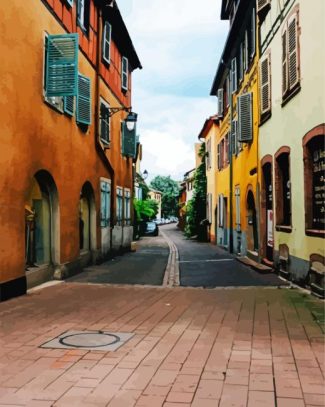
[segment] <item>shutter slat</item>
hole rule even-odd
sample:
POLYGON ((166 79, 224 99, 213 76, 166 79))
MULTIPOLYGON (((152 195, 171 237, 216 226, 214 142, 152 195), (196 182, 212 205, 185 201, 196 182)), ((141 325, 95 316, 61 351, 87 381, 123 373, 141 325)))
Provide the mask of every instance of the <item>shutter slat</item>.
POLYGON ((222 88, 217 90, 219 91, 217 92, 218 96, 218 116, 222 117, 223 115, 224 108, 223 104, 224 98, 224 92, 222 88))
POLYGON ((76 96, 78 87, 78 34, 66 34, 64 35, 50 35, 47 37, 46 64, 46 85, 45 87, 46 97, 59 96, 76 96))
POLYGON ((76 119, 78 123, 89 125, 91 124, 91 90, 90 79, 80 74, 79 73, 78 81, 78 85, 77 108, 77 112, 76 119))
POLYGON ((238 140, 241 142, 248 142, 252 141, 253 137, 252 126, 252 93, 249 93, 238 96, 238 113, 239 129, 238 140))
POLYGON ((282 93, 283 95, 287 92, 288 88, 288 77, 287 54, 287 30, 285 30, 282 35, 282 93))
POLYGON ((270 54, 268 54, 260 63, 260 92, 261 112, 262 114, 269 111, 271 108, 271 86, 270 63, 270 54))
POLYGON ((298 82, 299 79, 298 74, 298 52, 297 46, 298 42, 297 33, 297 19, 296 14, 288 24, 288 29, 287 33, 288 39, 287 51, 288 57, 288 80, 290 89, 294 87, 298 82))
POLYGON ((71 116, 75 115, 74 114, 74 96, 67 96, 65 97, 64 98, 64 112, 71 116))

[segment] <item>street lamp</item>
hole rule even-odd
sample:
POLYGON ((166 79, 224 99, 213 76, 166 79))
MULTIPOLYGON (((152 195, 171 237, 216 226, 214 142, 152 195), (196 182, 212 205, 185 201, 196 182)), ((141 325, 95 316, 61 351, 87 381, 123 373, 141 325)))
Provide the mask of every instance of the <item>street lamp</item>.
POLYGON ((126 126, 127 128, 130 132, 134 130, 135 129, 135 125, 137 121, 137 114, 131 111, 129 111, 128 115, 125 120, 126 126))
POLYGON ((148 171, 146 170, 145 169, 142 175, 142 178, 145 180, 148 176, 148 171))

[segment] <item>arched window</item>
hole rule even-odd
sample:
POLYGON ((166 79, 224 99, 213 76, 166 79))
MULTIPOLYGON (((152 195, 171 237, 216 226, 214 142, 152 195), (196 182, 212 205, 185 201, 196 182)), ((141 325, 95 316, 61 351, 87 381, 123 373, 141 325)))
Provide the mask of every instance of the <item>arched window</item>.
POLYGON ((276 229, 281 231, 290 232, 292 224, 291 213, 291 192, 290 169, 290 148, 285 146, 281 147, 275 155, 275 185, 276 207, 276 229))
POLYGON ((325 125, 324 124, 314 128, 304 136, 303 141, 304 171, 305 209, 305 226, 307 235, 325 236, 325 136, 325 125))

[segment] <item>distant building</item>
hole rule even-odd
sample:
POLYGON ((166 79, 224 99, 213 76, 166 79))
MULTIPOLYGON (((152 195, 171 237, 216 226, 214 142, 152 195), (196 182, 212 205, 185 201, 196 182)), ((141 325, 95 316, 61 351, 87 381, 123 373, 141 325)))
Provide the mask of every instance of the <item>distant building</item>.
POLYGON ((158 211, 156 217, 157 219, 161 219, 162 213, 162 192, 158 191, 159 190, 150 189, 148 194, 150 198, 150 199, 155 200, 158 204, 158 211))

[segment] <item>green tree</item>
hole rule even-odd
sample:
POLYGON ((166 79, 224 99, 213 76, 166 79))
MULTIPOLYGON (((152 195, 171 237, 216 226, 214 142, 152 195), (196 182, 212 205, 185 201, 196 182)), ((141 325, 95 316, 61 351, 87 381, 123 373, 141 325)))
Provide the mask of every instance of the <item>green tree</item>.
POLYGON ((151 188, 160 191, 162 194, 162 217, 177 216, 178 214, 178 203, 179 187, 177 182, 173 180, 170 176, 157 176, 151 181, 150 186, 151 188))
POLYGON ((134 207, 136 215, 137 221, 139 222, 146 221, 154 219, 156 215, 158 212, 158 203, 154 200, 151 199, 141 200, 134 199, 134 207))
POLYGON ((188 202, 186 210, 186 226, 184 231, 186 236, 189 237, 197 235, 199 241, 203 241, 207 239, 207 230, 206 226, 203 221, 206 219, 206 199, 207 189, 206 166, 205 157, 206 159, 205 145, 203 142, 199 151, 199 155, 201 158, 201 163, 196 170, 194 176, 194 187, 193 198, 188 202))

